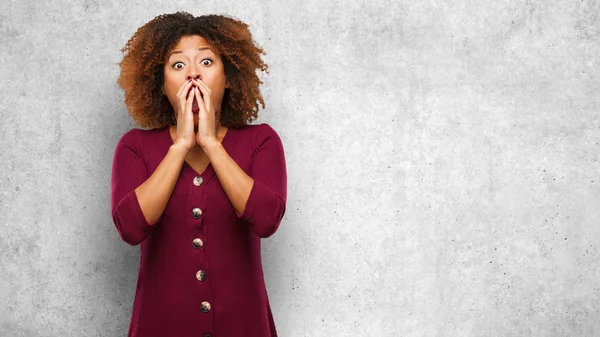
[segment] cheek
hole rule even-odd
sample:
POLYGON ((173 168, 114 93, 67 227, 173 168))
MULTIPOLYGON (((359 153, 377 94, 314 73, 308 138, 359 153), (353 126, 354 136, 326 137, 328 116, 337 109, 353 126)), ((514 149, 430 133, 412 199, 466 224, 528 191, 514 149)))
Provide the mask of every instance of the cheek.
POLYGON ((219 67, 215 67, 210 71, 203 74, 203 78, 204 82, 205 82, 211 86, 220 87, 218 86, 223 86, 225 82, 225 75, 223 69, 219 67))
POLYGON ((168 71, 165 71, 164 76, 164 90, 167 95, 171 97, 175 97, 177 93, 180 88, 181 81, 175 76, 168 71))
POLYGON ((166 82, 165 85, 165 93, 171 102, 172 103, 176 102, 177 100, 177 94, 180 90, 181 84, 180 84, 176 82, 170 83, 166 82))
POLYGON ((166 78, 164 83, 165 91, 165 92, 171 95, 174 94, 176 94, 176 84, 173 80, 167 79, 166 78))
POLYGON ((218 93, 223 91, 225 87, 225 82, 226 84, 225 78, 222 76, 213 76, 209 78, 204 79, 206 80, 205 81, 209 87, 213 92, 214 93, 218 93))

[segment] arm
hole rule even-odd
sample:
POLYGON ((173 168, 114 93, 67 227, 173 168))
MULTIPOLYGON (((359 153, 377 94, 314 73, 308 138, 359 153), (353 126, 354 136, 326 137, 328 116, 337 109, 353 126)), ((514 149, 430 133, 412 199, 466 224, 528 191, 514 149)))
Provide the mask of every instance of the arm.
POLYGON ((160 222, 162 214, 171 195, 187 152, 181 146, 172 145, 167 154, 153 173, 148 178, 148 172, 140 153, 140 149, 134 132, 129 132, 122 137, 116 147, 113 161, 111 181, 111 207, 113 221, 122 240, 132 245, 137 245, 147 238, 156 224, 160 222))
POLYGON ((285 158, 282 143, 276 132, 268 124, 263 124, 261 130, 255 140, 256 144, 252 160, 250 175, 246 174, 229 155, 218 141, 207 146, 205 150, 223 188, 239 217, 249 222, 254 233, 261 238, 270 237, 277 229, 285 212, 286 205, 287 181, 285 158))

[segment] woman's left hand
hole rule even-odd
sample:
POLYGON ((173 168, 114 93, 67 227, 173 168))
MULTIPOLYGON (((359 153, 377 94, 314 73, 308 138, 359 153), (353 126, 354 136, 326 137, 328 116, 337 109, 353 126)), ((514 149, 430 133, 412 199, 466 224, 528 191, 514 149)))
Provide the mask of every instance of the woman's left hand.
POLYGON ((208 87, 202 80, 193 80, 199 90, 194 91, 198 104, 199 112, 198 130, 196 136, 196 141, 203 149, 208 146, 218 141, 216 129, 217 128, 215 112, 212 102, 210 89, 208 87), (201 91, 203 95, 199 95, 201 91))

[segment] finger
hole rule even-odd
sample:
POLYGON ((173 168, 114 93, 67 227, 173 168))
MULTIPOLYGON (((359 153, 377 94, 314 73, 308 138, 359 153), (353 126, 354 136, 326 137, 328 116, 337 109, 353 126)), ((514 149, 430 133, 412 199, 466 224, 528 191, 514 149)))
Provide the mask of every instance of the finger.
POLYGON ((205 106, 205 102, 200 93, 200 88, 198 87, 194 87, 194 95, 198 101, 198 105, 201 113, 206 113, 207 107, 205 106))
POLYGON ((192 84, 191 78, 181 86, 177 94, 178 98, 179 96, 180 98, 184 91, 186 94, 192 84), (187 90, 185 89, 188 88, 187 90))
POLYGON ((210 89, 204 81, 198 79, 194 79, 195 83, 203 89, 205 89, 201 92, 203 92, 203 94, 210 96, 212 93, 211 89, 210 89))
POLYGON ((208 111, 212 111, 213 110, 212 105, 211 95, 211 91, 208 87, 204 82, 200 80, 196 80, 196 83, 198 83, 198 86, 203 96, 203 100, 206 105, 206 107, 208 111))
MULTIPOLYGON (((187 99, 186 100, 184 112, 184 114, 188 114, 188 112, 191 116, 192 112, 193 100, 193 95, 189 95, 187 99)), ((192 90, 196 90, 195 86, 192 90)))
POLYGON ((187 101, 189 99, 193 99, 193 89, 198 86, 190 78, 190 83, 183 89, 185 89, 182 93, 182 95, 185 95, 185 98, 183 98, 187 101))
POLYGON ((190 80, 187 84, 182 87, 178 95, 178 106, 177 112, 178 114, 182 113, 182 107, 184 111, 185 110, 188 102, 187 101, 189 97, 189 89, 191 89, 192 83, 190 80))

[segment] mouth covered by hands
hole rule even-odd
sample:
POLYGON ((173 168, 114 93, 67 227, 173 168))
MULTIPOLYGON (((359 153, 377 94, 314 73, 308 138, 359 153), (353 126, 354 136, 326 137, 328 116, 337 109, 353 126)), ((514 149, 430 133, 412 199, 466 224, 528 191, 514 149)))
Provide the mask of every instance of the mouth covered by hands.
POLYGON ((216 129, 218 125, 216 121, 216 113, 212 103, 211 89, 201 80, 192 79, 192 83, 194 84, 191 93, 193 92, 192 114, 193 113, 198 115, 198 130, 196 134, 196 143, 200 145, 204 149, 208 146, 218 142, 216 129), (194 107, 193 103, 196 103, 197 108, 197 112, 194 112, 194 107))
POLYGON ((215 111, 211 99, 211 90, 203 81, 195 79, 190 79, 183 84, 178 93, 177 120, 176 142, 181 143, 188 151, 197 144, 204 149, 208 146, 218 142, 216 129, 218 125, 216 121, 215 111), (196 133, 193 131, 197 129, 196 133))

